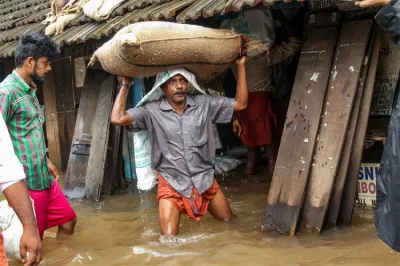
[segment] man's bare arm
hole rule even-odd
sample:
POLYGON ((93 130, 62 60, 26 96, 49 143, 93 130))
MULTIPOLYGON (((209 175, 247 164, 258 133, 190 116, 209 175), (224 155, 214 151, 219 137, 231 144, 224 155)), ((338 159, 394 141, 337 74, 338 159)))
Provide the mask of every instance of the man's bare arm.
POLYGON ((19 181, 5 189, 3 192, 9 204, 14 210, 21 222, 22 223, 24 232, 21 239, 20 248, 21 257, 26 264, 24 265, 38 265, 43 257, 42 250, 41 241, 39 235, 37 227, 36 219, 33 210, 32 205, 26 185, 23 181, 19 181), (29 259, 25 258, 28 251, 29 253, 29 259))
POLYGON ((129 88, 130 87, 132 83, 132 78, 120 77, 118 79, 121 85, 121 88, 118 94, 113 107, 111 115, 111 123, 115 125, 128 126, 132 125, 132 120, 130 116, 126 113, 126 105, 129 88))
POLYGON ((246 70, 245 66, 246 62, 246 58, 247 57, 243 56, 236 61, 236 63, 238 71, 238 75, 236 93, 235 99, 236 101, 234 107, 234 111, 239 111, 243 110, 247 108, 248 100, 248 89, 246 75, 246 70))

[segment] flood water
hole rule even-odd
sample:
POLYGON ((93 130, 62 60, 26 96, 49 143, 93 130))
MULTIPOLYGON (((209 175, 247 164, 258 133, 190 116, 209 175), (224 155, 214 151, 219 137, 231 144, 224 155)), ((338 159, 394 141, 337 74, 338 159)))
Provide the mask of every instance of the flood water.
MULTIPOLYGON (((275 266, 338 265, 366 266, 371 265, 400 265, 400 255, 392 251, 376 237, 371 211, 358 210, 355 224, 352 228, 332 229, 319 236, 304 234, 291 238, 268 232, 260 232, 260 227, 268 192, 270 179, 264 173, 249 178, 237 173, 218 180, 226 194, 236 217, 232 222, 215 221, 209 213, 199 222, 194 222, 182 214, 179 237, 172 240, 163 239, 159 234, 157 207, 154 193, 144 195, 132 194, 122 191, 111 197, 103 197, 101 202, 97 203, 75 199, 72 204, 78 215, 78 222, 75 235, 66 239, 55 239, 55 229, 46 232, 44 242, 45 257, 41 265, 222 265, 271 265, 275 266)), ((13 260, 10 265, 21 265, 13 260)))

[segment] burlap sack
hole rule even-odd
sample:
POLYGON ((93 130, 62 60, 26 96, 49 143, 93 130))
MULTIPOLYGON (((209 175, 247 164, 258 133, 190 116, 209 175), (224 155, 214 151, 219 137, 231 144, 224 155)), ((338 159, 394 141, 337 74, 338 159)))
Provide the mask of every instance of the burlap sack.
POLYGON ((156 75, 158 73, 181 67, 185 68, 195 74, 197 79, 206 83, 222 73, 231 66, 238 57, 240 52, 241 42, 240 35, 236 34, 231 31, 207 28, 198 26, 166 22, 141 22, 130 25, 120 30, 115 36, 96 51, 92 59, 91 65, 98 59, 105 70, 113 74, 131 77, 144 77, 156 75))

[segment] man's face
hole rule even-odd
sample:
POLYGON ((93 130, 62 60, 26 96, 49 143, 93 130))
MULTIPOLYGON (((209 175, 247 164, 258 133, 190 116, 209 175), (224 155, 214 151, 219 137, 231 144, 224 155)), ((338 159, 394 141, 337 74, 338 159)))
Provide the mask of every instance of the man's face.
POLYGON ((32 58, 28 58, 28 70, 34 82, 39 85, 39 84, 43 84, 47 76, 47 75, 51 70, 51 60, 45 57, 42 57, 36 60, 32 58))
POLYGON ((176 104, 180 104, 186 100, 186 96, 188 89, 188 82, 185 77, 181 76, 183 75, 178 74, 169 79, 167 82, 162 85, 162 88, 164 92, 167 97, 168 101, 176 104))

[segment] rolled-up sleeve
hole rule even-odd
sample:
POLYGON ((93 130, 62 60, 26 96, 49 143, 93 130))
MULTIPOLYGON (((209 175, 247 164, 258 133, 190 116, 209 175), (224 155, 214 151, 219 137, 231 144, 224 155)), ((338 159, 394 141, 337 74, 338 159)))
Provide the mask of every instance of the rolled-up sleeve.
POLYGON ((399 46, 400 48, 400 1, 398 0, 391 0, 388 4, 379 11, 376 16, 375 19, 380 26, 391 38, 398 48, 399 46))
POLYGON ((206 98, 208 102, 209 106, 210 113, 213 123, 227 123, 231 121, 233 116, 234 111, 235 99, 226 97, 215 97, 207 95, 206 94, 206 98))
POLYGON ((0 192, 1 192, 13 184, 17 182, 25 179, 25 175, 23 167, 19 160, 15 154, 6 124, 5 123, 3 117, 0 116, 0 148, 1 146, 0 153, 0 192))
POLYGON ((144 107, 141 107, 137 108, 133 108, 126 111, 126 112, 130 117, 132 121, 133 121, 131 126, 129 128, 131 131, 136 132, 148 129, 146 125, 146 120, 148 120, 150 116, 148 110, 144 107))

